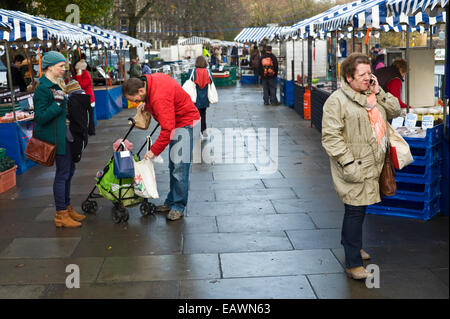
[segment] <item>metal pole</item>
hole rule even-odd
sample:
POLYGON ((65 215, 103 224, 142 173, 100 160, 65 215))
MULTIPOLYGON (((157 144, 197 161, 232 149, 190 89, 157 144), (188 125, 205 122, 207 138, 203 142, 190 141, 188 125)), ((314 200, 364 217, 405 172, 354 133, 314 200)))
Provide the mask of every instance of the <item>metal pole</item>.
POLYGON ((291 63, 292 71, 292 81, 295 82, 295 69, 294 71, 295 63, 295 40, 292 41, 293 45, 293 49, 292 51, 293 55, 291 63))
POLYGON ((450 30, 449 19, 450 4, 448 3, 447 2, 446 11, 446 27, 445 40, 446 44, 445 57, 445 75, 444 84, 445 88, 444 92, 443 101, 443 134, 444 138, 446 136, 446 132, 448 128, 447 125, 447 111, 448 99, 449 97, 447 92, 448 92, 450 88, 448 87, 447 82, 449 78, 448 77, 450 76, 449 71, 449 66, 448 61, 449 55, 448 50, 450 49, 449 40, 449 34, 450 30))
POLYGON ((355 36, 355 31, 353 27, 352 30, 352 53, 354 53, 356 49, 355 36))
POLYGON ((14 122, 17 122, 15 110, 15 94, 12 79, 11 66, 9 52, 9 43, 7 42, 5 42, 5 48, 7 65, 8 73, 8 78, 10 86, 11 92, 11 101, 13 114, 14 118, 14 122))
POLYGON ((310 36, 308 36, 308 76, 307 81, 308 89, 311 90, 312 90, 312 37, 310 36))
POLYGON ((337 90, 337 56, 336 52, 337 46, 336 48, 337 40, 337 31, 333 31, 332 34, 332 45, 331 52, 332 50, 331 59, 331 64, 332 90, 333 92, 337 90))
MULTIPOLYGON (((410 79, 409 72, 406 72, 406 99, 407 109, 407 113, 409 113, 410 97, 410 82, 409 77, 410 79)), ((410 38, 409 26, 407 26, 406 35, 406 56, 407 66, 408 70, 409 71, 410 67, 409 54, 409 36, 410 38)))

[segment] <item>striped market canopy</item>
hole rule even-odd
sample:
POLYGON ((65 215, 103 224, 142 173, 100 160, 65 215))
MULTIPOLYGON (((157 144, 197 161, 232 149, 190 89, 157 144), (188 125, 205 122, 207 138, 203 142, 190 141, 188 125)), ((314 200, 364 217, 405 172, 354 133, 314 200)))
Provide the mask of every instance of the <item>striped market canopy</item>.
POLYGON ((193 37, 188 38, 183 40, 178 44, 181 45, 193 45, 202 44, 206 44, 211 42, 211 39, 204 37, 193 36, 193 37))
POLYGON ((79 30, 77 31, 56 25, 45 18, 32 16, 23 12, 0 9, 0 21, 11 26, 12 27, 10 32, 4 31, 0 31, 0 40, 5 40, 11 42, 18 40, 28 41, 33 40, 49 40, 53 38, 59 41, 78 43, 89 41, 90 37, 79 30))
POLYGON ((408 15, 413 15, 419 12, 424 12, 431 16, 435 16, 443 12, 449 0, 387 0, 387 12, 388 16, 402 13, 408 15))
POLYGON ((241 43, 259 43, 265 40, 271 41, 277 37, 277 34, 279 34, 287 27, 248 27, 250 28, 245 28, 235 37, 234 41, 241 43))
POLYGON ((104 29, 99 27, 86 24, 79 24, 78 26, 83 29, 91 33, 108 39, 114 43, 115 48, 127 48, 129 45, 137 47, 143 47, 147 48, 152 46, 150 43, 133 38, 129 36, 112 30, 104 29))

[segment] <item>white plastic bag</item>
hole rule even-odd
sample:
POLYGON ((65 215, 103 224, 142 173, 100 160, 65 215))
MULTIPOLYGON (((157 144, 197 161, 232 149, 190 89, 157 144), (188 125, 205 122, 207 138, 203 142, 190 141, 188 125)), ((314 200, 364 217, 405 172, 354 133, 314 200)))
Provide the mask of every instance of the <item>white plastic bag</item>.
MULTIPOLYGON (((134 187, 135 194, 139 196, 139 197, 156 199, 159 198, 157 187, 156 178, 153 164, 152 160, 148 159, 144 159, 138 162, 134 162, 135 172, 135 176, 133 185, 134 187)), ((151 146, 151 138, 147 136, 147 144, 149 150, 151 146)))
POLYGON ((217 91, 213 81, 211 77, 211 82, 208 86, 208 99, 211 104, 215 104, 218 103, 219 100, 217 91))
POLYGON ((395 168, 400 170, 414 161, 413 157, 411 153, 409 145, 398 132, 394 129, 392 127, 388 122, 387 124, 389 131, 389 142, 391 147, 391 151, 392 161, 395 168), (392 150, 393 147, 395 151, 392 150))
POLYGON ((192 79, 195 71, 195 69, 194 68, 189 79, 184 83, 182 87, 190 96, 193 103, 195 103, 197 98, 197 94, 196 85, 192 79))

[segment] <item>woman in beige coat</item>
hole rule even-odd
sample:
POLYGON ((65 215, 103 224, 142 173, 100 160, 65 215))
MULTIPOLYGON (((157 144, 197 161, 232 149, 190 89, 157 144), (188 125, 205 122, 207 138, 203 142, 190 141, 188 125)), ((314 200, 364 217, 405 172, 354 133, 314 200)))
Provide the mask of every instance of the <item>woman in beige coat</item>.
POLYGON ((376 78, 371 72, 371 67, 369 57, 359 53, 353 53, 341 64, 342 88, 334 92, 327 100, 323 108, 322 131, 322 145, 330 157, 331 171, 335 188, 345 207, 345 212, 341 237, 341 243, 344 247, 346 260, 346 271, 349 277, 356 279, 362 279, 371 277, 371 273, 364 268, 362 260, 371 258, 362 248, 362 228, 367 206, 380 201, 379 179, 384 161, 388 139, 386 125, 386 120, 400 115, 400 106, 397 99, 392 95, 383 91, 380 87, 376 78))

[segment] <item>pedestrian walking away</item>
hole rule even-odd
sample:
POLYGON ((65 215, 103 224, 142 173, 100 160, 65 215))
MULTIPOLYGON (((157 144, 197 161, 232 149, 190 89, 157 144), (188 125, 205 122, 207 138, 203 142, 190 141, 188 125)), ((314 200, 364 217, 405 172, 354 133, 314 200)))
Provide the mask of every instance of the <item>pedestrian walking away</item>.
POLYGON ((345 59, 341 66, 342 88, 332 93, 325 103, 323 110, 322 129, 322 144, 330 158, 331 172, 336 192, 344 204, 345 210, 341 238, 341 243, 344 247, 346 263, 346 271, 349 277, 356 279, 363 279, 373 276, 363 266, 363 259, 371 258, 362 248, 362 228, 367 206, 381 201, 379 179, 383 166, 388 143, 386 120, 399 116, 401 111, 397 98, 383 90, 378 83, 377 78, 371 72, 371 64, 368 56, 360 53, 354 53, 345 59))
POLYGON ((200 136, 202 140, 207 139, 206 126, 206 111, 210 104, 208 97, 208 88, 211 82, 212 76, 210 72, 207 68, 207 61, 203 56, 199 56, 196 60, 195 67, 192 72, 194 72, 193 80, 196 85, 197 98, 195 104, 200 114, 201 118, 201 125, 200 136))
POLYGON ((262 79, 263 89, 263 94, 264 104, 267 105, 271 104, 276 106, 280 104, 277 98, 277 85, 278 65, 278 61, 276 57, 272 53, 272 46, 266 46, 264 52, 261 56, 259 64, 259 72, 262 79))
POLYGON ((259 83, 259 65, 261 56, 257 45, 255 45, 251 53, 250 60, 250 64, 254 72, 254 74, 257 78, 257 83, 259 83))
POLYGON ((63 77, 65 72, 66 59, 61 53, 54 51, 49 51, 44 56, 42 60, 42 67, 44 74, 39 80, 40 84, 37 88, 33 98, 35 114, 35 125, 33 133, 35 137, 46 142, 56 145, 56 155, 55 160, 56 166, 56 170, 53 187, 54 199, 56 210, 56 215, 54 219, 56 227, 77 227, 81 226, 81 221, 86 217, 75 212, 71 204, 70 196, 71 182, 72 177, 75 171, 75 164, 72 159, 70 143, 71 135, 68 128, 69 124, 66 119, 67 113, 67 100, 61 87, 57 84, 59 79, 63 77))
POLYGON ((169 145, 170 190, 166 199, 163 205, 157 207, 158 212, 168 212, 167 219, 172 220, 176 220, 184 216, 184 210, 187 204, 188 199, 189 181, 189 174, 193 148, 193 128, 200 120, 200 115, 190 96, 183 89, 174 79, 167 75, 159 73, 150 75, 146 75, 138 79, 130 79, 123 83, 122 89, 124 97, 135 103, 145 102, 146 109, 161 126, 161 131, 159 136, 151 148, 144 157, 152 159, 157 156, 169 145), (172 154, 172 148, 180 142, 183 155, 181 160, 176 156, 179 154, 172 154), (189 150, 185 153, 186 148, 189 150))

